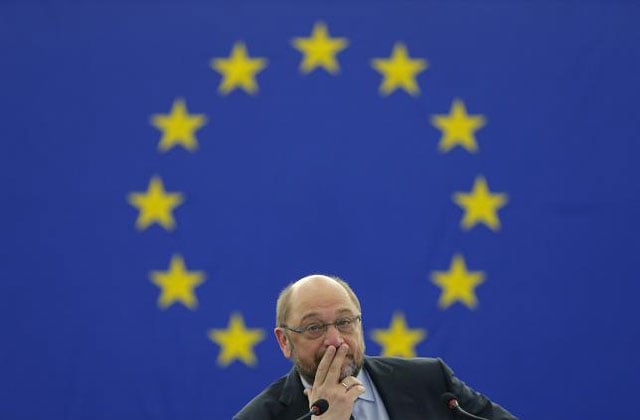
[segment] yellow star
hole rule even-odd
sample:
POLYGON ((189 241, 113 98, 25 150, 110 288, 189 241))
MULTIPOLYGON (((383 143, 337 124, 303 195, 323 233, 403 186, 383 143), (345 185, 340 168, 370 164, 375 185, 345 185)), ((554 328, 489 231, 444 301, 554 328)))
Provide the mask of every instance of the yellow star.
POLYGON ((128 195, 128 200, 129 204, 137 208, 140 212, 136 222, 136 228, 139 230, 144 230, 154 222, 159 224, 167 230, 172 230, 175 226, 175 222, 172 214, 172 210, 183 202, 183 196, 179 193, 167 193, 164 189, 163 183, 160 177, 153 176, 146 192, 133 192, 128 195))
POLYGON ((264 339, 265 334, 262 329, 246 329, 242 315, 236 313, 231 316, 227 329, 213 329, 209 331, 208 336, 215 343, 222 347, 217 359, 217 363, 222 366, 227 366, 236 359, 240 360, 249 366, 253 366, 258 362, 253 351, 253 346, 264 339))
POLYGON ((437 271, 432 273, 432 281, 443 290, 438 301, 438 305, 443 309, 447 308, 457 301, 461 302, 471 309, 476 308, 478 303, 475 294, 475 287, 483 282, 485 276, 483 272, 479 271, 467 271, 465 261, 462 255, 456 254, 453 258, 448 272, 437 271))
POLYGON ((172 109, 170 114, 154 114, 151 119, 151 124, 164 133, 158 146, 159 149, 162 153, 167 151, 176 145, 181 145, 186 149, 192 152, 198 147, 198 143, 194 133, 206 123, 208 118, 203 114, 189 114, 184 99, 176 99, 173 104, 172 109))
POLYGON ((418 343, 426 338, 426 330, 422 329, 408 329, 403 313, 395 313, 392 318, 391 324, 388 330, 380 329, 373 330, 372 339, 382 347, 381 357, 382 356, 416 357, 415 347, 418 343))
POLYGON ((340 69, 338 62, 336 60, 335 55, 347 47, 348 43, 347 38, 330 38, 327 26, 322 22, 316 22, 310 38, 305 38, 297 37, 292 40, 292 46, 304 54, 304 58, 300 65, 300 69, 304 74, 309 73, 317 67, 321 67, 332 74, 338 73, 340 69))
POLYGON ((198 303, 194 290, 198 286, 204 282, 204 273, 201 271, 187 271, 183 258, 179 255, 174 255, 171 260, 169 270, 167 271, 153 271, 150 273, 151 281, 156 285, 161 288, 161 294, 158 299, 158 306, 165 309, 176 302, 180 302, 193 311, 197 307, 198 303))
POLYGON ((489 190, 486 180, 482 176, 478 176, 475 180, 473 190, 469 193, 458 192, 453 195, 453 201, 465 211, 461 224, 464 229, 468 230, 480 222, 483 223, 491 229, 495 231, 500 230, 500 221, 496 212, 507 203, 508 199, 507 194, 501 193, 492 194, 489 190))
POLYGON ((421 59, 411 59, 408 55, 407 47, 401 42, 395 42, 390 59, 377 58, 372 60, 372 64, 373 68, 383 75, 384 79, 379 90, 382 95, 388 95, 398 88, 402 88, 411 95, 415 96, 419 94, 420 90, 415 79, 419 73, 425 70, 428 66, 427 60, 421 59))
POLYGON ((229 58, 214 58, 209 65, 216 71, 222 75, 223 79, 219 86, 218 91, 225 95, 238 87, 243 88, 248 94, 255 94, 258 90, 258 86, 255 80, 256 74, 264 69, 268 61, 264 58, 253 58, 249 57, 245 44, 242 42, 236 42, 233 47, 231 54, 229 58))
POLYGON ((459 145, 474 154, 478 149, 476 141, 474 136, 474 132, 485 125, 486 121, 483 115, 468 115, 464 104, 460 99, 455 99, 452 105, 449 115, 433 115, 430 123, 442 131, 442 135, 439 145, 439 150, 444 153, 449 151, 454 147, 459 145))

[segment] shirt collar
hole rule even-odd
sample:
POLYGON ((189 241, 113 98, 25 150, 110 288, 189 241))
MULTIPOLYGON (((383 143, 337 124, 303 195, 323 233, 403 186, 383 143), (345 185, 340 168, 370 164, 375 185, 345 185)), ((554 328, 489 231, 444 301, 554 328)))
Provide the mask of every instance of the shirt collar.
POLYGON ((356 378, 364 385, 365 389, 365 393, 364 393, 357 398, 367 401, 374 402, 376 401, 371 381, 369 376, 363 366, 356 378))

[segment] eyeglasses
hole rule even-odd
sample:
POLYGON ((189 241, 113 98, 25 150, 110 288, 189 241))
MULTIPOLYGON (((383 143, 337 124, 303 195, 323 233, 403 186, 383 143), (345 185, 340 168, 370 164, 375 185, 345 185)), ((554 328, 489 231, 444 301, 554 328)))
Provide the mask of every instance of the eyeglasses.
POLYGON ((362 320, 361 315, 356 315, 358 316, 340 318, 332 323, 314 323, 297 328, 291 328, 283 324, 281 328, 297 333, 302 334, 309 339, 316 339, 326 334, 329 326, 333 326, 340 332, 346 334, 350 334, 354 332, 358 323, 362 320))

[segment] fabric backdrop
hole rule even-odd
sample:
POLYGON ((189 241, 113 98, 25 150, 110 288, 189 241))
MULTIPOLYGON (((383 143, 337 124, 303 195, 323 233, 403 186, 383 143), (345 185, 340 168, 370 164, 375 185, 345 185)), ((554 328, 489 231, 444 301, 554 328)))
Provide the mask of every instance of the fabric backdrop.
POLYGON ((640 6, 634 1, 195 1, 5 1, 0 2, 1 228, 0 262, 0 418, 10 419, 226 419, 290 367, 273 338, 275 298, 285 284, 310 273, 335 274, 350 282, 361 298, 368 355, 441 356, 463 380, 526 419, 581 419, 632 418, 638 410, 624 400, 639 387, 638 275, 640 192, 638 99, 640 95, 640 6))

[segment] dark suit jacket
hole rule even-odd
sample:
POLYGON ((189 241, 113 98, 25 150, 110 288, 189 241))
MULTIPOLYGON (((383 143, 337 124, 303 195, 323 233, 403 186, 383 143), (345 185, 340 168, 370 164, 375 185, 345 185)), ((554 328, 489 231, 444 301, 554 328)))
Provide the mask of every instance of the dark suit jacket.
MULTIPOLYGON (((427 358, 413 358, 409 359, 381 357, 365 357, 364 366, 382 399, 391 420, 427 419, 432 420, 456 418, 441 400, 441 395, 446 392, 450 392, 457 396, 461 406, 470 413, 494 420, 517 419, 498 405, 493 403, 481 394, 474 391, 454 376, 450 368, 441 359, 427 358)), ((296 370, 292 369, 290 373, 276 381, 251 401, 235 416, 234 420, 293 420, 309 411, 309 401, 303 393, 303 386, 296 370)))

